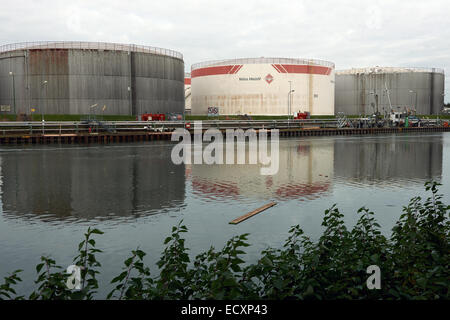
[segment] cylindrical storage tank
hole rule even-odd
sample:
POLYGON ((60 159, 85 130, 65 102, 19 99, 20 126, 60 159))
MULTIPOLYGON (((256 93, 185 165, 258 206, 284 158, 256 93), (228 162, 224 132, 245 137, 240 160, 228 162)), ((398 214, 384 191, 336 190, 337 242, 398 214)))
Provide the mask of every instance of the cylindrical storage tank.
POLYGON ((240 59, 204 62, 192 65, 191 72, 192 114, 207 114, 208 107, 218 107, 221 115, 236 115, 240 114, 257 115, 281 115, 292 114, 299 111, 308 112, 312 115, 334 115, 334 63, 325 61, 305 59, 271 58, 249 58, 247 59, 240 59))
POLYGON ((189 73, 185 73, 184 84, 185 84, 184 89, 185 87, 185 110, 187 114, 190 114, 191 110, 191 74, 189 73))
POLYGON ((144 46, 109 43, 69 42, 37 42, 6 45, 0 47, 0 105, 11 106, 10 113, 29 113, 33 108, 37 114, 93 114, 136 115, 144 113, 184 113, 184 63, 182 54, 171 50, 144 46))
POLYGON ((365 68, 336 71, 336 114, 342 112, 348 115, 367 115, 375 113, 378 105, 378 111, 382 114, 388 114, 391 110, 391 106, 393 111, 414 111, 419 115, 438 114, 443 106, 444 98, 444 70, 435 68, 427 69, 422 68, 386 67, 373 67, 371 68, 365 68))

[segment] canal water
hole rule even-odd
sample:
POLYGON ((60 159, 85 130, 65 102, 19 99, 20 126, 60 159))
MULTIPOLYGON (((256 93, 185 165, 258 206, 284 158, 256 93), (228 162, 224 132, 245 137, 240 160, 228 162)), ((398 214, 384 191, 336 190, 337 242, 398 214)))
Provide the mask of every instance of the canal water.
POLYGON ((147 253, 146 261, 155 275, 157 270, 155 264, 163 248, 163 242, 173 226, 182 220, 189 229, 186 242, 192 256, 213 246, 220 249, 231 236, 250 232, 250 244, 246 260, 254 262, 263 248, 281 246, 291 225, 299 224, 309 236, 315 239, 322 233, 321 223, 324 210, 336 203, 343 214, 349 229, 356 223, 358 208, 365 206, 374 211, 384 234, 388 236, 402 209, 414 195, 427 196, 423 184, 433 178, 443 184, 440 190, 446 201, 450 203, 450 133, 411 134, 394 135, 290 138, 280 141, 280 171, 274 176, 260 176, 258 165, 173 165, 170 156, 173 144, 169 142, 161 142, 97 145, 2 146, 0 150, 0 278, 17 269, 25 269, 22 274, 23 282, 17 287, 20 294, 29 293, 34 288, 35 270, 41 255, 51 255, 61 267, 70 265, 84 233, 89 226, 101 229, 106 234, 96 237, 97 246, 104 251, 98 257, 102 264, 100 297, 105 297, 111 286, 107 283, 121 272, 123 262, 137 246, 147 253), (228 222, 269 202, 274 200, 278 205, 238 225, 230 225, 228 222))

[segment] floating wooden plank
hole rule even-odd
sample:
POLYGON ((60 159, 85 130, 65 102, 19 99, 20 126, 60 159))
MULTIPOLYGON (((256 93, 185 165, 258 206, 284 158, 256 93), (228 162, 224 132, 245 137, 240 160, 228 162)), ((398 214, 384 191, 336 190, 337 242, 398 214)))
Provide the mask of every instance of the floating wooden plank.
POLYGON ((277 204, 275 203, 277 202, 271 202, 255 210, 244 215, 229 222, 229 224, 237 224, 259 213, 277 204))

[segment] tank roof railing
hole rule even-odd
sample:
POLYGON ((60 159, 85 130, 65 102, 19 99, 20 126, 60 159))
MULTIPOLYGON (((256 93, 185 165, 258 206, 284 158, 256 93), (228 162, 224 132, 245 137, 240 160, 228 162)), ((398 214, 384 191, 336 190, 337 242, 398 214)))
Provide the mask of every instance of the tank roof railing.
POLYGON ((20 50, 47 49, 70 49, 93 50, 102 50, 119 51, 132 52, 149 53, 173 57, 183 60, 183 54, 173 50, 156 47, 147 46, 132 44, 124 44, 100 42, 63 41, 39 41, 37 42, 26 42, 2 45, 0 47, 0 53, 9 52, 20 50))
POLYGON ((373 74, 394 73, 408 73, 412 72, 427 73, 439 73, 444 74, 444 69, 438 68, 431 68, 409 67, 381 67, 377 66, 375 67, 358 68, 354 68, 343 70, 337 70, 336 73, 338 75, 343 75, 366 74, 373 74))
POLYGON ((322 60, 312 59, 291 58, 263 57, 258 58, 239 58, 233 59, 215 60, 202 62, 191 65, 191 71, 201 68, 207 67, 227 65, 246 64, 298 64, 305 65, 324 66, 329 67, 335 69, 335 64, 331 62, 322 60))

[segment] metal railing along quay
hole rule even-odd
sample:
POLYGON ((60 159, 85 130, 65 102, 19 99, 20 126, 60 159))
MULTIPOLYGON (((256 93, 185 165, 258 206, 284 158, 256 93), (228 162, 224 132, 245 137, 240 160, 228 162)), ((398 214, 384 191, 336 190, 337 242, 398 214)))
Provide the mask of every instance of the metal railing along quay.
POLYGON ((74 134, 87 133, 106 132, 115 133, 127 131, 131 132, 136 131, 171 131, 177 128, 184 128, 189 127, 192 131, 195 126, 201 124, 202 129, 216 128, 220 130, 229 129, 266 129, 321 128, 335 128, 337 125, 337 119, 308 119, 306 120, 217 120, 195 121, 108 121, 86 122, 54 121, 10 122, 0 122, 0 135, 35 134, 74 134))
MULTIPOLYGON (((200 122, 202 131, 212 128, 224 131, 228 129, 256 129, 279 129, 279 137, 309 136, 348 135, 361 134, 375 134, 409 132, 450 131, 450 127, 442 125, 439 120, 431 119, 421 122, 421 127, 398 127, 386 126, 382 127, 374 126, 353 126, 341 127, 337 119, 308 119, 306 120, 228 120, 186 121, 122 121, 112 122, 92 121, 70 122, 66 121, 24 122, 0 122, 0 144, 33 143, 99 143, 145 141, 156 140, 170 140, 173 131, 177 128, 189 128, 190 132, 195 134, 195 129, 199 129, 200 122)), ((360 119, 359 124, 364 123, 364 119, 360 119)))
MULTIPOLYGON (((28 134, 32 135, 37 134, 75 134, 107 132, 112 134, 122 132, 148 131, 159 132, 173 131, 177 128, 188 128, 192 130, 201 123, 202 129, 216 128, 220 130, 231 129, 309 129, 338 128, 340 124, 338 119, 330 119, 276 120, 214 120, 192 121, 93 121, 89 122, 83 121, 72 122, 68 121, 47 121, 43 122, 39 121, 25 122, 0 122, 0 135, 6 136, 7 135, 28 134)), ((433 127, 439 126, 442 124, 440 120, 436 119, 423 119, 420 126, 433 127)), ((363 127, 369 127, 368 121, 361 119, 351 119, 354 127, 356 123, 363 124, 363 127)))

